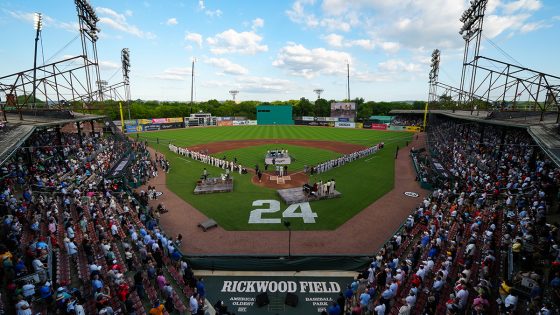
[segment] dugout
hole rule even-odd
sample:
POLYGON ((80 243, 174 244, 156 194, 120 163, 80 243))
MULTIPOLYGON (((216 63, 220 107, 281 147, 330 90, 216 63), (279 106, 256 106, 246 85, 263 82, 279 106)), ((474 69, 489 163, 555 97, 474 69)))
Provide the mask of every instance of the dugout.
POLYGON ((257 113, 257 125, 293 125, 294 123, 292 116, 292 105, 261 105, 256 107, 257 113))

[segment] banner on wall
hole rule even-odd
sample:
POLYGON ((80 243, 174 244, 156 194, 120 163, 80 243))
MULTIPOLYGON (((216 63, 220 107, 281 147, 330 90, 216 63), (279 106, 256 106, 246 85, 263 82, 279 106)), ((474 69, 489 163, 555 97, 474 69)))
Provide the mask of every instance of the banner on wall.
POLYGON ((126 133, 130 133, 141 132, 142 131, 142 127, 140 126, 125 125, 125 131, 126 133))
POLYGON ((405 125, 404 130, 408 131, 412 131, 417 132, 421 131, 421 127, 417 126, 406 126, 405 125))
POLYGON ((371 129, 380 130, 387 130, 387 126, 386 124, 382 124, 372 123, 371 125, 371 129))
POLYGON ((152 124, 152 119, 138 119, 138 123, 139 125, 152 124))
POLYGON ((258 276, 233 276, 229 277, 215 276, 207 276, 204 280, 208 292, 212 292, 214 299, 223 301, 230 312, 237 314, 255 315, 270 314, 285 314, 292 313, 292 309, 296 308, 298 314, 321 314, 327 310, 332 302, 336 300, 339 293, 352 281, 352 277, 288 277, 274 276, 270 277, 258 276), (261 296, 266 295, 266 299, 274 297, 280 300, 282 311, 268 311, 267 307, 262 307, 261 296), (284 306, 284 301, 290 306, 284 306))
POLYGON ((324 118, 327 122, 328 121, 334 122, 339 121, 339 118, 335 117, 326 117, 324 118))
POLYGON ((124 123, 126 126, 134 126, 138 125, 138 121, 136 120, 125 120, 124 123))
POLYGON ((168 123, 167 118, 153 118, 151 122, 153 124, 159 124, 168 123))
POLYGON ((233 122, 232 120, 233 126, 242 126, 253 125, 257 125, 257 120, 234 120, 233 122))
POLYGON ((294 121, 295 125, 314 126, 319 126, 328 127, 330 126, 330 122, 324 121, 312 121, 300 120, 296 120, 294 121))
POLYGON ((348 122, 350 121, 349 118, 345 117, 342 117, 338 118, 338 121, 341 122, 348 122))
POLYGON ((363 128, 363 123, 355 123, 355 128, 361 128, 359 129, 363 128))
POLYGON ((234 125, 232 120, 219 120, 221 121, 217 121, 217 125, 220 126, 232 126, 234 125))
POLYGON ((335 122, 335 127, 340 128, 355 128, 355 123, 351 122, 335 122))
POLYGON ((313 116, 302 116, 302 119, 301 120, 307 121, 311 121, 315 120, 313 116))
POLYGON ((367 129, 371 129, 372 122, 370 121, 365 121, 364 123, 363 121, 362 128, 367 129))
POLYGON ((406 129, 405 128, 404 126, 390 126, 389 125, 388 130, 398 131, 402 131, 406 129))

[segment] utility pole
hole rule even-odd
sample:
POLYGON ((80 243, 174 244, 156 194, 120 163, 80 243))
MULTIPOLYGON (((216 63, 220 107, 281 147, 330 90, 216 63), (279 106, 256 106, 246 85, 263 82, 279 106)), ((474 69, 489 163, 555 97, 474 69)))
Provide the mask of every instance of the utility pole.
POLYGON ((347 96, 349 103, 350 101, 350 81, 349 68, 349 64, 347 60, 347 96))
POLYGON ((192 61, 191 78, 191 90, 190 107, 190 113, 192 114, 193 99, 194 83, 194 72, 195 58, 193 58, 192 61))

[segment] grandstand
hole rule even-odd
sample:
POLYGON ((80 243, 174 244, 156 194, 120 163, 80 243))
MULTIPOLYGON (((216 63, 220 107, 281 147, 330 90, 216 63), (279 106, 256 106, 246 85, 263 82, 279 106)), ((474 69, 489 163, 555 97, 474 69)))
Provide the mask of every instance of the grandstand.
MULTIPOLYGON (((532 82, 540 87, 516 90, 526 78, 509 79, 508 69, 500 105, 510 98, 513 105, 521 94, 531 94, 535 109, 542 106, 541 111, 475 110, 474 101, 489 100, 497 80, 490 79, 487 94, 476 89, 476 72, 463 71, 460 88, 445 87, 458 94, 457 106, 472 105, 472 111, 430 109, 426 126, 423 110, 392 110, 389 116, 373 116, 363 122, 329 120, 302 115, 298 129, 336 127, 387 130, 396 132, 418 131, 408 147, 396 147, 395 160, 407 162, 408 168, 396 166, 395 178, 420 192, 398 191, 399 196, 406 195, 407 203, 395 198, 375 211, 401 225, 396 232, 368 212, 329 231, 300 230, 297 235, 316 235, 301 242, 322 254, 291 256, 292 228, 289 221, 282 221, 272 240, 262 236, 261 231, 242 231, 245 240, 255 239, 269 246, 284 244, 284 233, 287 237, 287 255, 269 255, 253 244, 253 255, 240 255, 235 251, 203 256, 185 255, 185 248, 205 249, 213 240, 227 247, 232 240, 214 230, 184 232, 165 224, 166 213, 178 210, 161 205, 156 185, 165 185, 165 174, 173 164, 137 136, 129 136, 103 116, 50 108, 52 101, 65 108, 70 102, 81 103, 86 111, 110 93, 100 80, 96 48, 98 18, 88 1, 76 0, 83 55, 0 78, 0 88, 6 96, 0 123, 0 237, 1 277, 0 314, 232 314, 401 314, 560 314, 560 240, 558 214, 560 198, 560 144, 557 84, 532 82), (66 76, 88 82, 59 90, 56 79, 66 76), (67 69, 46 67, 82 58, 84 64, 67 69), (367 255, 334 255, 334 245, 367 255), (329 237, 339 238, 332 247, 317 245, 329 237), (362 233, 384 244, 376 249, 362 233), (45 100, 45 108, 37 108, 36 93, 45 100), (393 234, 386 242, 381 237, 385 232, 393 234)), ((263 105, 256 110, 259 124, 293 124, 292 107, 263 105), (272 116, 274 110, 282 112, 281 121, 272 116)), ((434 67, 430 76, 430 105, 437 97, 435 87, 442 87, 434 67)), ((128 88, 128 49, 122 49, 124 81, 113 86, 128 88)), ((482 30, 483 10, 475 15, 480 27, 466 34, 467 47, 482 30)), ((231 117, 214 124, 235 135, 234 123, 243 124, 231 117)), ((165 122, 169 128, 184 128, 192 119, 165 122)), ((147 119, 147 130, 135 125, 128 131, 148 131, 160 126, 147 119)), ((180 159, 189 166, 199 162, 182 155, 180 159)), ((196 225, 203 214, 187 217, 196 225)), ((470 63, 466 53, 463 67, 479 67, 470 63)), ((483 0, 470 1, 476 8, 483 0)), ((376 167, 376 155, 368 160, 376 167)), ((489 59, 474 55, 474 61, 489 59)), ((495 75, 506 71, 488 70, 495 75)), ((434 60, 439 65, 439 49, 434 60)))

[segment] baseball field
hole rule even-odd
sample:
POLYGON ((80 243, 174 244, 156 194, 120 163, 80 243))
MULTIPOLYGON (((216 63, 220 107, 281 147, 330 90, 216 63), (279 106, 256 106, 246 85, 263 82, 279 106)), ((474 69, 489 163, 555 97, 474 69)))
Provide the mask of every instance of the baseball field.
POLYGON ((147 140, 150 146, 167 157, 171 165, 166 184, 169 189, 210 218, 216 220, 221 227, 227 230, 284 230, 283 220, 289 221, 293 230, 333 230, 392 189, 394 184, 394 166, 396 146, 403 147, 412 139, 412 132, 390 132, 370 130, 298 126, 234 126, 182 129, 143 133, 139 135, 140 139, 147 140), (305 165, 311 166, 384 141, 385 147, 374 154, 321 174, 308 176, 306 180, 310 183, 332 179, 336 180, 336 190, 342 193, 342 197, 333 199, 316 201, 288 206, 281 199, 274 188, 258 183, 252 171, 257 164, 263 170, 265 152, 274 149, 287 149, 295 161, 287 168, 290 175, 305 176, 302 171, 305 165), (249 174, 233 174, 234 192, 194 195, 193 190, 205 167, 211 176, 219 176, 224 170, 175 154, 168 149, 168 143, 198 151, 205 150, 213 156, 230 160, 236 158, 238 163, 249 169, 249 174))

